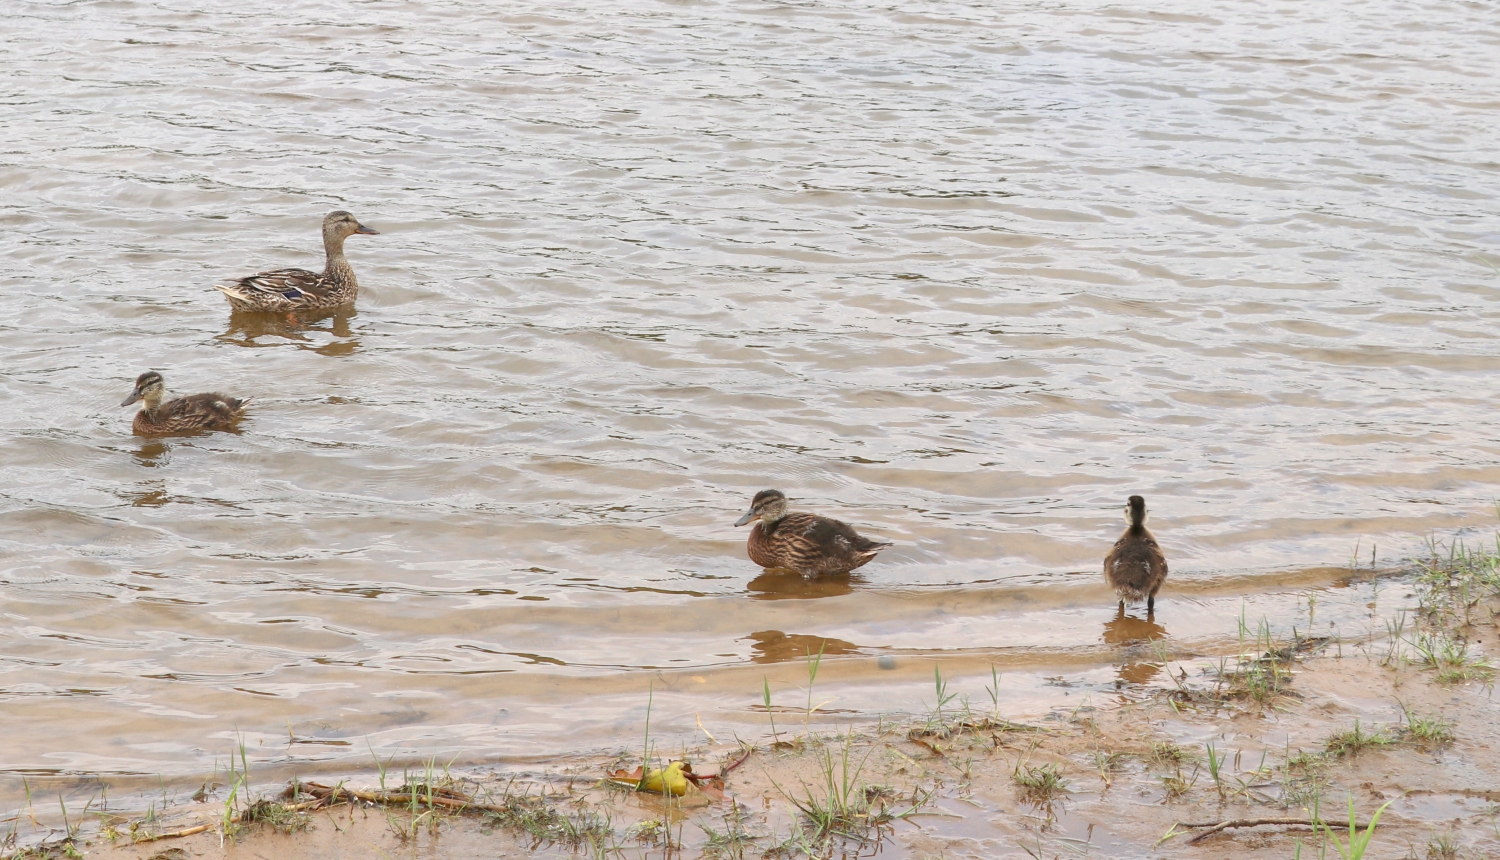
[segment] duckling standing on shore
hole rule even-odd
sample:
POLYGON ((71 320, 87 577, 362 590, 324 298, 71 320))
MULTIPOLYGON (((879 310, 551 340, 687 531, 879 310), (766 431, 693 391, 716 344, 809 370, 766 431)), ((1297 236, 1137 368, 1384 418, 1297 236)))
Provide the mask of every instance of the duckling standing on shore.
POLYGON ((265 312, 288 312, 296 310, 333 308, 354 303, 358 292, 358 283, 343 251, 344 239, 355 234, 378 235, 377 231, 361 224, 352 214, 341 210, 328 213, 323 220, 322 231, 326 257, 325 269, 321 274, 302 269, 290 268, 263 272, 215 287, 224 293, 235 310, 265 312))
POLYGON ((806 577, 847 573, 868 563, 878 552, 893 545, 861 537, 850 525, 837 520, 806 513, 787 513, 787 497, 779 490, 763 490, 756 495, 749 510, 734 524, 738 527, 758 519, 749 536, 747 548, 750 559, 766 568, 782 568, 796 571, 806 577))
POLYGON ((1129 524, 1104 561, 1103 571, 1106 579, 1120 596, 1120 605, 1123 610, 1126 601, 1146 600, 1148 616, 1154 612, 1154 598, 1168 574, 1167 563, 1153 535, 1146 527, 1147 510, 1143 496, 1131 495, 1126 506, 1126 518, 1129 524))
POLYGON ((121 404, 122 408, 141 400, 145 402, 133 420, 133 432, 138 435, 167 435, 209 430, 228 429, 240 418, 249 399, 239 399, 216 393, 197 394, 164 402, 164 380, 159 372, 149 371, 140 375, 131 394, 121 404))

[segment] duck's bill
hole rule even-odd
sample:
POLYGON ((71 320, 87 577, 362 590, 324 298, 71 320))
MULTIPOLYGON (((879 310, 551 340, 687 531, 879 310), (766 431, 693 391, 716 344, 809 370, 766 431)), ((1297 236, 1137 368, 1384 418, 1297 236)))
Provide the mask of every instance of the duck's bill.
POLYGON ((734 524, 736 527, 745 525, 755 519, 757 515, 755 511, 752 510, 747 512, 737 520, 734 524))
POLYGON ((379 235, 378 231, 377 231, 362 224, 357 228, 356 233, 370 235, 379 235))
POLYGON ((132 392, 121 404, 121 407, 128 406, 140 400, 142 396, 142 392, 138 389, 132 392))

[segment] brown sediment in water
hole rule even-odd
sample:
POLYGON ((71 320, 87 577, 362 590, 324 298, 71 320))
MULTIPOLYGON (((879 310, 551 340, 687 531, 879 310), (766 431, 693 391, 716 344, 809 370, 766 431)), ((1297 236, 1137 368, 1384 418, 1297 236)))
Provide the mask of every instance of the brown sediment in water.
MULTIPOLYGON (((200 804, 157 811, 155 818, 100 816, 98 828, 80 832, 77 845, 88 854, 125 860, 254 857, 302 858, 560 856, 650 856, 1113 857, 1206 856, 1215 850, 1246 858, 1288 858, 1302 841, 1304 856, 1338 855, 1326 832, 1290 823, 1318 815, 1347 844, 1350 800, 1361 825, 1381 813, 1366 858, 1462 858, 1500 855, 1500 726, 1487 668, 1477 651, 1495 640, 1497 601, 1427 584, 1415 616, 1389 618, 1388 634, 1340 639, 1307 636, 1275 641, 1251 632, 1237 657, 1210 661, 1160 645, 1153 666, 1161 684, 1143 689, 1124 682, 1116 695, 1089 697, 1025 723, 1006 721, 1004 702, 984 707, 947 700, 941 712, 850 726, 844 732, 803 731, 806 708, 776 707, 753 749, 720 740, 688 749, 655 749, 658 759, 687 757, 707 774, 741 761, 717 788, 694 789, 680 799, 632 791, 604 780, 610 771, 640 763, 640 750, 448 773, 439 761, 407 774, 361 774, 292 787, 253 804, 245 793, 226 805, 224 786, 200 804), (1428 661, 1445 650, 1466 659, 1428 661), (189 836, 145 841, 196 828, 189 836)), ((1121 632, 1151 632, 1144 621, 1121 632)), ((1058 686, 1080 683, 1058 675, 1058 686)))

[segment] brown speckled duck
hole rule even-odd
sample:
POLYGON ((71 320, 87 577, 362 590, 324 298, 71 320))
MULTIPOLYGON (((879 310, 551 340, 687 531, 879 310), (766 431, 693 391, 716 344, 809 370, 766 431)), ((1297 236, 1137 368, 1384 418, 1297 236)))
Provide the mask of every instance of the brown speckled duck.
POLYGON ((325 269, 321 274, 298 268, 290 268, 258 273, 217 287, 237 310, 265 312, 286 312, 305 309, 318 309, 338 307, 354 303, 358 292, 358 283, 343 251, 344 239, 355 234, 378 235, 377 231, 363 225, 350 213, 341 210, 328 213, 324 218, 322 228, 326 259, 325 269))
POLYGON ((239 399, 216 393, 196 394, 163 402, 165 389, 162 376, 158 372, 149 371, 140 375, 131 394, 120 405, 127 406, 139 401, 145 401, 133 420, 133 433, 144 436, 182 434, 206 430, 228 429, 240 418, 249 399, 239 399))
POLYGON ((756 495, 749 510, 734 525, 740 526, 758 519, 748 537, 747 548, 750 559, 766 568, 780 568, 794 570, 806 577, 843 574, 863 566, 892 544, 870 540, 861 536, 849 525, 840 521, 807 513, 787 513, 787 497, 779 490, 763 490, 756 495))
POLYGON ((1104 562, 1103 572, 1106 579, 1119 595, 1122 610, 1126 601, 1146 600, 1148 615, 1154 612, 1154 598, 1168 574, 1167 562, 1154 537, 1145 525, 1147 511, 1143 496, 1131 495, 1124 512, 1129 525, 1116 542, 1104 562))

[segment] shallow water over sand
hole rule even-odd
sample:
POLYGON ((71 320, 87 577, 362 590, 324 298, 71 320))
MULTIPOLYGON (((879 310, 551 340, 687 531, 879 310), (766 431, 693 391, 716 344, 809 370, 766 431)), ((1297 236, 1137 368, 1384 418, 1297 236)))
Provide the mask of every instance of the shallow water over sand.
POLYGON ((1048 708, 1063 691, 1044 679, 1075 672, 1101 689, 1150 679, 1132 639, 1165 634, 1208 654, 1235 640, 1239 616, 1360 632, 1379 589, 1345 581, 1351 554, 1401 555, 1426 531, 1490 527, 1500 459, 1493 380, 1500 309, 1498 22, 1485 3, 1233 3, 1193 16, 1163 4, 632 2, 611 7, 468 3, 313 3, 265 14, 232 2, 15 2, 0 42, 0 626, 0 798, 20 796, 20 774, 195 779, 244 736, 267 762, 368 762, 370 754, 536 755, 638 738, 650 684, 663 732, 762 728, 761 679, 792 698, 809 648, 829 654, 820 678, 849 714, 919 708, 936 660, 976 701, 995 664, 1017 710, 1048 708), (896 544, 851 581, 807 585, 756 570, 730 522, 766 486, 896 544), (331 208, 347 208, 383 234, 347 243, 364 290, 356 312, 307 322, 232 316, 212 283, 268 267, 318 264, 317 221, 331 208), (1154 623, 1120 621, 1097 573, 1130 492, 1145 494, 1173 571, 1154 623), (256 400, 240 432, 158 442, 131 438, 120 400, 148 366, 180 394, 214 388, 256 400))

